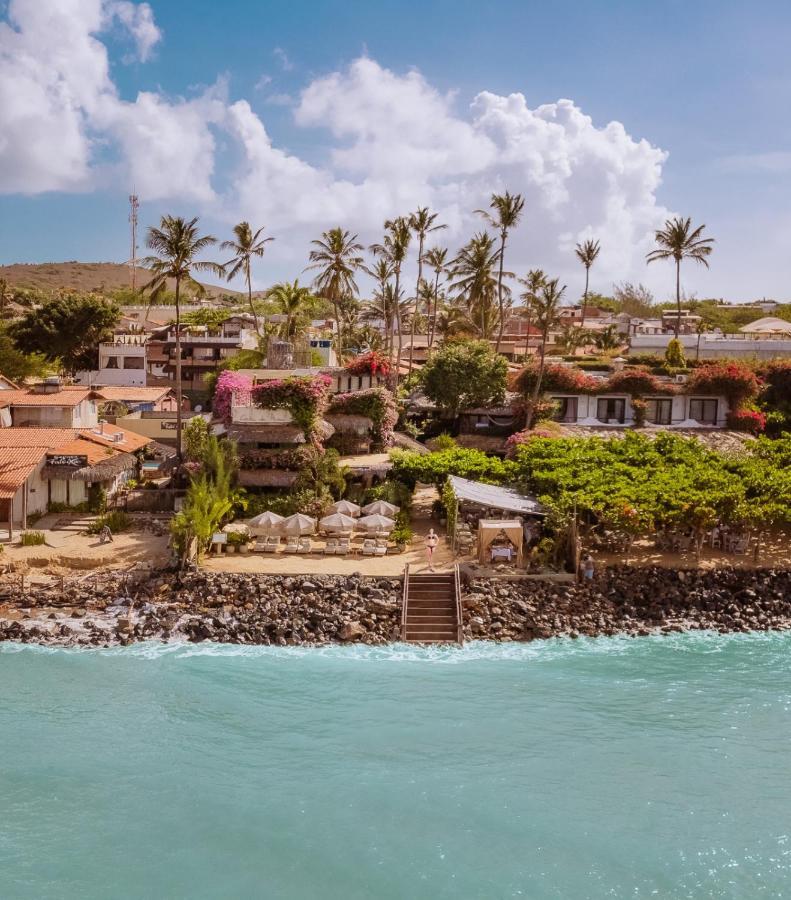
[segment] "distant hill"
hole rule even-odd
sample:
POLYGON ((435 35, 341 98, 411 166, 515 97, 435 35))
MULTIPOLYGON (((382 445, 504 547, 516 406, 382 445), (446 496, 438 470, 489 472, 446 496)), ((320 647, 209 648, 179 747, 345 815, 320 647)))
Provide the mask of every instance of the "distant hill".
MULTIPOLYGON (((14 287, 51 292, 62 290, 103 293, 130 287, 130 270, 127 265, 107 262, 97 263, 73 261, 32 264, 13 264, 0 267, 0 278, 6 279, 9 285, 14 287)), ((223 286, 207 284, 201 282, 206 290, 207 297, 216 297, 225 294, 242 297, 242 292, 223 286)), ((136 274, 138 288, 146 283, 151 278, 148 270, 137 267, 136 274)))

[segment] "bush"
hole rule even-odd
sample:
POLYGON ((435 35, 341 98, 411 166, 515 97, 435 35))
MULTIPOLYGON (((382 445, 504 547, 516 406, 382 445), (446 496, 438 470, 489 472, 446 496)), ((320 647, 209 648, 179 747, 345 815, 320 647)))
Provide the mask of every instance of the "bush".
POLYGON ((757 435, 763 433, 766 428, 767 420, 766 415, 759 411, 755 410, 736 410, 730 412, 727 417, 727 427, 733 430, 745 432, 757 435))
POLYGON ((447 432, 443 432, 432 440, 432 446, 435 451, 439 452, 447 450, 456 449, 458 445, 457 441, 449 434, 447 432))
POLYGON ((647 394, 672 393, 673 389, 669 385, 659 382, 652 374, 641 368, 626 368, 613 374, 609 379, 606 386, 608 392, 626 393, 633 396, 639 396, 647 394))
POLYGON ((403 524, 398 526, 391 532, 390 539, 399 546, 406 546, 410 544, 414 535, 411 525, 403 524))
MULTIPOLYGON (((577 393, 592 393, 602 389, 603 382, 585 374, 578 367, 569 365, 547 364, 544 369, 541 384, 541 390, 545 392, 577 393)), ((540 370, 540 364, 532 362, 515 375, 511 384, 512 389, 526 396, 532 396, 540 370)))
POLYGON ((677 338, 672 338, 669 343, 664 356, 666 365, 675 368, 682 368, 686 367, 686 361, 683 346, 677 338))
POLYGON ((105 525, 109 526, 110 530, 113 534, 121 533, 131 527, 132 520, 128 514, 121 510, 113 510, 105 515, 101 516, 88 526, 87 533, 95 535, 100 533, 102 529, 105 525))
POLYGON ((43 532, 39 531, 25 531, 21 533, 20 541, 22 546, 39 546, 45 544, 45 536, 43 532))
POLYGON ((713 363, 702 366, 692 373, 687 384, 687 393, 699 393, 725 396, 732 410, 736 411, 748 401, 756 397, 760 389, 760 383, 755 373, 742 363, 731 362, 727 363, 713 363))
POLYGON ((229 531, 227 541, 232 546, 242 546, 248 543, 249 539, 248 535, 239 531, 229 531))
POLYGON ((389 359, 378 351, 373 350, 357 356, 345 365, 345 371, 353 375, 364 375, 379 376, 386 378, 390 375, 391 367, 389 359))
POLYGON ((98 484, 92 484, 89 489, 87 502, 89 512, 94 513, 101 514, 105 512, 107 504, 107 496, 105 490, 98 484))
POLYGON ((398 411, 392 393, 384 387, 376 387, 367 390, 335 395, 329 402, 328 411, 333 413, 349 415, 361 415, 370 418, 373 423, 373 438, 374 444, 380 447, 388 447, 392 442, 394 428, 398 420, 398 411))

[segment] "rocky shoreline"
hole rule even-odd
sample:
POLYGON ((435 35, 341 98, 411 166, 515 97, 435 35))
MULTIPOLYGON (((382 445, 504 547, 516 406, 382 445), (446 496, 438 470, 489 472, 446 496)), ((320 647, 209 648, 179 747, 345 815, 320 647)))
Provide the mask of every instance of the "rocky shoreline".
MULTIPOLYGON (((25 588, 8 580, 0 584, 0 640, 58 646, 111 647, 149 640, 292 646, 343 643, 384 644, 400 640, 401 579, 353 576, 258 576, 197 571, 188 573, 159 572, 122 575, 107 573, 92 579, 58 580, 25 588)), ((463 585, 464 633, 467 640, 524 641, 561 636, 643 635, 705 629, 724 633, 791 629, 791 571, 734 569, 674 571, 660 568, 614 567, 603 571, 591 582, 574 584, 534 581, 474 580, 463 585)))

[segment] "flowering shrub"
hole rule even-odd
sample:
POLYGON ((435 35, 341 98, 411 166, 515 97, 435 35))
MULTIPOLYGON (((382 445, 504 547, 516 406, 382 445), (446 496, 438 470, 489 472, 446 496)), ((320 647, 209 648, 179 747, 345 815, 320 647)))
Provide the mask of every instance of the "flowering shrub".
POLYGON ((673 389, 669 384, 660 382, 657 378, 647 371, 641 368, 626 368, 619 372, 615 372, 608 380, 606 384, 606 391, 613 393, 624 393, 634 396, 641 396, 647 394, 672 393, 673 389))
POLYGON ((374 444, 384 448, 392 443, 394 428, 398 419, 398 411, 392 393, 382 386, 362 391, 335 395, 332 399, 329 406, 329 412, 338 414, 367 416, 373 423, 373 436, 374 444))
POLYGON ((736 431, 741 431, 757 435, 763 432, 766 426, 766 417, 762 412, 755 410, 737 410, 729 413, 727 417, 727 427, 736 431))
POLYGON ((644 427, 646 421, 647 411, 647 402, 640 397, 634 397, 632 400, 632 409, 635 427, 639 428, 644 427))
POLYGON ((220 373, 216 384, 213 401, 213 410, 216 417, 228 423, 231 417, 231 408, 235 397, 237 403, 244 405, 250 403, 252 382, 250 378, 232 370, 225 370, 220 373))
MULTIPOLYGON (((587 375, 576 367, 548 363, 545 367, 541 384, 542 390, 569 393, 591 393, 602 389, 603 381, 587 375)), ((512 381, 512 389, 529 396, 534 389, 540 368, 539 364, 531 363, 518 372, 512 381)))
POLYGON ((507 439, 505 447, 507 459, 515 459, 517 449, 533 439, 552 439, 557 438, 561 435, 550 427, 540 425, 533 429, 527 429, 512 435, 507 439))
POLYGON ((690 376, 687 386, 687 393, 698 393, 725 396, 732 410, 737 410, 759 393, 760 383, 755 373, 747 367, 738 363, 712 363, 696 369, 690 376))
POLYGON ((316 453, 315 448, 305 445, 281 450, 271 449, 261 449, 244 451, 240 455, 240 464, 243 469, 282 469, 290 471, 300 471, 312 462, 316 453))
POLYGON ((252 388, 252 402, 260 408, 289 410, 295 424, 302 429, 307 441, 319 447, 320 441, 317 425, 320 417, 326 407, 329 387, 332 380, 323 374, 315 377, 301 377, 295 376, 267 382, 252 388))
POLYGON ((384 378, 389 377, 391 370, 390 360, 382 354, 375 350, 366 353, 359 355, 350 361, 345 367, 346 372, 353 375, 363 375, 380 376, 384 378))

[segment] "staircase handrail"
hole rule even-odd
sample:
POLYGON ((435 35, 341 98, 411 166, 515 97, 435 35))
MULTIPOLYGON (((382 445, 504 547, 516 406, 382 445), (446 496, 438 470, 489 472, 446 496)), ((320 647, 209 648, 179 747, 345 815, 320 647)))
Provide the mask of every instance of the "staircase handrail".
POLYGON ((407 563, 404 568, 402 602, 401 631, 401 636, 403 641, 406 641, 407 637, 407 617, 408 595, 409 573, 409 564, 407 563))
POLYGON ((464 642, 462 613, 461 592, 459 566, 456 562, 454 565, 454 580, 455 602, 457 622, 457 641, 460 646, 464 642))

